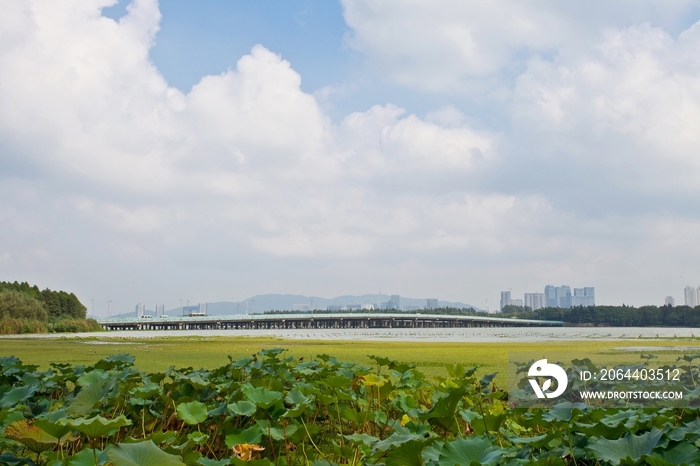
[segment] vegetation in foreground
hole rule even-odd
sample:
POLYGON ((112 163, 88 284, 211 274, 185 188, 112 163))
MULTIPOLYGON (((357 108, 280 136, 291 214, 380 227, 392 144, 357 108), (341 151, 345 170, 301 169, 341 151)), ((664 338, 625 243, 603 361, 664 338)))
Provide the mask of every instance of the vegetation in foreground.
MULTIPOLYGON (((371 365, 342 362, 325 354, 307 362, 287 355, 282 350, 273 348, 210 370, 188 368, 147 374, 133 367, 134 357, 125 354, 107 357, 88 367, 53 363, 48 371, 38 371, 13 357, 0 359, 0 419, 2 431, 0 463, 13 464, 149 466, 172 465, 287 465, 384 464, 388 466, 500 464, 521 465, 550 464, 632 464, 675 465, 700 463, 700 421, 697 409, 593 408, 567 401, 549 410, 510 410, 506 403, 507 394, 493 383, 495 373, 476 378, 474 369, 457 364, 447 366, 448 376, 432 382, 413 366, 370 355, 371 365)), ((700 374, 693 366, 690 377, 693 385, 700 374)))
POLYGON ((41 290, 36 285, 32 286, 25 282, 21 283, 0 282, 0 334, 14 334, 60 332, 79 332, 102 331, 100 325, 93 319, 86 319, 86 308, 73 293, 68 293, 63 291, 41 290))

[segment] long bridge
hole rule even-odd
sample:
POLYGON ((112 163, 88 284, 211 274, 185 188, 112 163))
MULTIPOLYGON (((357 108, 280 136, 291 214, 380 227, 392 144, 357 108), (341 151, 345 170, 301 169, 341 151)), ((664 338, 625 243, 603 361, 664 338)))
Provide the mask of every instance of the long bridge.
POLYGON ((295 314, 214 315, 190 316, 174 316, 116 319, 96 319, 105 330, 119 331, 124 330, 212 330, 297 329, 379 329, 402 328, 457 328, 480 327, 553 327, 562 326, 562 322, 556 321, 476 316, 416 314, 344 313, 327 313, 319 314, 313 313, 295 314))

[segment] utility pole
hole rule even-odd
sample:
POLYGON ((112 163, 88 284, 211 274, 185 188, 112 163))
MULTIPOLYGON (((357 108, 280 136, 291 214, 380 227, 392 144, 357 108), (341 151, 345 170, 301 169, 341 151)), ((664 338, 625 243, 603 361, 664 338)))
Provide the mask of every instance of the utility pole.
POLYGON ((108 317, 109 319, 110 315, 110 303, 114 302, 110 299, 108 299, 107 318, 108 317))
POLYGON ((94 303, 95 299, 93 298, 91 299, 92 305, 92 315, 93 319, 95 317, 94 310, 94 303))
POLYGON ((183 300, 184 299, 179 299, 179 301, 181 305, 181 315, 184 315, 183 300))

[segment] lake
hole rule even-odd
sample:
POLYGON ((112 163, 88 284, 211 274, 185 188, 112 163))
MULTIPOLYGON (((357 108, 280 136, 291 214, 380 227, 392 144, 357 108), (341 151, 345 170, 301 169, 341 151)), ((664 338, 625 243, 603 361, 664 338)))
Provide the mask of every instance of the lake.
POLYGON ((318 329, 303 330, 297 329, 263 330, 191 330, 169 331, 121 331, 92 333, 44 334, 4 335, 0 338, 88 338, 92 337, 107 338, 151 338, 185 336, 233 337, 237 336, 254 337, 267 337, 289 339, 334 340, 406 341, 447 342, 495 342, 507 340, 517 341, 572 340, 618 340, 651 339, 700 338, 700 329, 688 328, 622 327, 566 327, 544 328, 508 327, 491 328, 427 328, 405 329, 348 329, 344 330, 318 329))

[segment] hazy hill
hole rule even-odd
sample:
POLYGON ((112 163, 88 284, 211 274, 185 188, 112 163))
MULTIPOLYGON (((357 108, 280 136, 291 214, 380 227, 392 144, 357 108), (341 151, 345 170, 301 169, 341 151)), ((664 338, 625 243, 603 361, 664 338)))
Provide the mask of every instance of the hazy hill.
MULTIPOLYGON (((389 301, 392 295, 380 294, 367 294, 359 296, 351 295, 340 296, 333 298, 325 298, 310 296, 283 294, 265 294, 255 296, 240 302, 221 302, 207 303, 207 312, 211 315, 245 314, 247 309, 248 313, 260 313, 272 310, 293 310, 296 305, 313 305, 314 309, 325 310, 330 305, 345 306, 351 304, 361 304, 368 303, 373 304, 383 301, 389 301)), ((411 298, 400 296, 400 303, 401 308, 407 305, 425 306, 427 298, 411 298)), ((459 302, 438 300, 439 307, 472 308, 480 310, 474 306, 459 302)), ((181 308, 177 307, 166 311, 166 315, 181 315, 181 308)), ((112 317, 135 317, 135 312, 116 315, 112 317)), ((155 315, 153 310, 146 310, 145 314, 155 315)), ((197 303, 189 303, 192 305, 197 303)))

